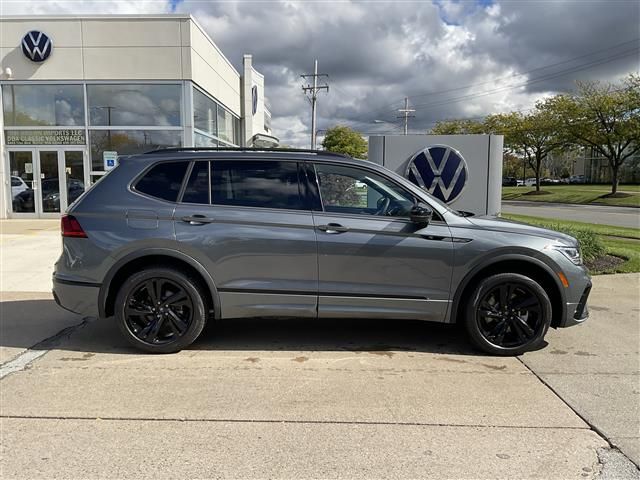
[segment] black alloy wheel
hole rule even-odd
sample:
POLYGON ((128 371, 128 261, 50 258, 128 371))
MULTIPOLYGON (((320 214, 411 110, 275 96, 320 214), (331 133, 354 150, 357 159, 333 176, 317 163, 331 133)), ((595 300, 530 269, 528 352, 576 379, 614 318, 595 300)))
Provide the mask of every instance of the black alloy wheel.
POLYGON ((519 347, 529 342, 534 336, 541 321, 541 303, 537 296, 524 285, 509 283, 503 283, 490 290, 481 300, 476 310, 476 319, 479 328, 484 337, 493 344, 500 347, 519 347))
POLYGON ((551 305, 547 294, 539 284, 530 278, 517 274, 498 274, 483 280, 477 287, 467 308, 467 329, 474 344, 488 353, 503 355, 517 355, 536 348, 541 345, 551 320, 551 305))
POLYGON ((190 297, 184 289, 174 282, 165 278, 151 278, 143 282, 131 291, 126 300, 125 307, 126 323, 132 334, 142 341, 154 345, 166 344, 174 341, 186 333, 193 319, 193 303, 190 297))
POLYGON ((161 353, 169 353, 176 352, 189 345, 198 337, 205 325, 208 311, 206 306, 204 289, 198 280, 177 269, 159 267, 141 271, 133 275, 124 282, 116 298, 116 320, 121 331, 129 342, 136 347, 148 352, 161 353))

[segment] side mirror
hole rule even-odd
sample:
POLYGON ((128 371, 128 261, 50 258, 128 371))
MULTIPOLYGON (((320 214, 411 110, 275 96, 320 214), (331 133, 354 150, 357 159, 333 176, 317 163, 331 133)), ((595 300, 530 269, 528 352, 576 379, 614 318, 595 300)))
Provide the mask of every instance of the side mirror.
POLYGON ((422 227, 426 227, 430 223, 432 219, 433 213, 432 209, 427 205, 423 203, 418 203, 411 208, 410 214, 410 218, 412 222, 422 227))

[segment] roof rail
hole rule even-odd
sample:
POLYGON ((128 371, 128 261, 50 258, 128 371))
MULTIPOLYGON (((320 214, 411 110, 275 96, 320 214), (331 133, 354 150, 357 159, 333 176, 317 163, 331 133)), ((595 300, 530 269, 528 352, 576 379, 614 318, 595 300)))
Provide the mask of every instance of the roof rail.
POLYGON ((302 153, 306 153, 336 156, 346 158, 351 158, 347 155, 330 151, 306 149, 286 148, 270 148, 248 147, 169 147, 165 148, 144 152, 144 154, 171 153, 178 152, 189 152, 210 151, 253 152, 302 153))

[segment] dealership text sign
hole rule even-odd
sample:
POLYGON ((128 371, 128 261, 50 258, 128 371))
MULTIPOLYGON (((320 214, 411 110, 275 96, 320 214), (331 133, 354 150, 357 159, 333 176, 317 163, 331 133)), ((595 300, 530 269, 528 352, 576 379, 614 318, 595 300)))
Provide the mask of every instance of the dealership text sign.
POLYGON ((85 145, 85 131, 82 129, 60 129, 56 130, 5 130, 6 145, 85 145))

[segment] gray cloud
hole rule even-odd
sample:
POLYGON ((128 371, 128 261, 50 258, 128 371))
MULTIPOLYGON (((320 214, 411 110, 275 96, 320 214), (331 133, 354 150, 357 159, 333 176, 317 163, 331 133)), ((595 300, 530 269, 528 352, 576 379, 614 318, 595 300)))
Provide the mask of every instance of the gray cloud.
MULTIPOLYGON (((314 57, 318 58, 321 72, 330 74, 330 93, 320 96, 318 129, 325 129, 338 123, 347 123, 365 132, 398 130, 397 111, 406 95, 416 109, 416 118, 411 120, 411 131, 423 132, 437 120, 480 116, 515 109, 529 109, 538 98, 572 88, 576 80, 614 81, 630 72, 639 70, 640 3, 633 0, 550 1, 502 0, 455 1, 451 0, 376 2, 354 2, 238 1, 212 2, 186 0, 178 4, 177 11, 192 14, 231 61, 239 68, 243 53, 253 53, 255 67, 266 75, 266 94, 270 100, 275 132, 285 143, 302 146, 309 144, 310 108, 301 91, 301 74, 312 71, 314 57), (373 123, 376 119, 390 123, 373 123)), ((173 2, 161 0, 151 2, 128 0, 54 0, 30 3, 29 13, 104 13, 167 12, 173 2)), ((4 0, 3 13, 22 13, 19 6, 30 2, 4 0)))
POLYGON ((397 2, 381 3, 331 2, 287 3, 265 2, 228 2, 212 4, 186 0, 178 9, 194 14, 225 53, 237 64, 243 53, 253 53, 255 66, 265 74, 277 134, 287 143, 306 145, 309 125, 309 107, 301 92, 299 74, 310 72, 315 57, 319 59, 321 72, 330 74, 330 94, 320 96, 318 128, 325 129, 337 123, 347 123, 365 132, 397 130, 396 111, 406 94, 417 111, 411 125, 413 131, 426 131, 436 120, 478 116, 513 109, 526 109, 543 96, 572 88, 576 80, 615 80, 638 68, 639 5, 632 1, 568 1, 540 2, 536 1, 462 2, 440 1, 436 3, 397 2), (636 39, 612 50, 608 47, 636 39), (374 123, 375 119, 391 123, 374 123), (528 71, 527 75, 513 76, 528 71), (566 60, 582 56, 571 62, 566 60))

